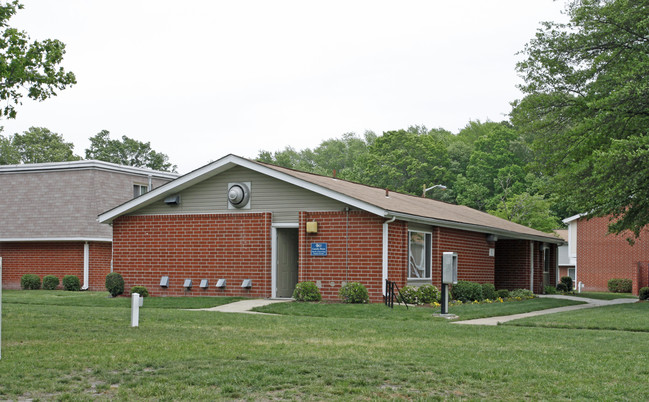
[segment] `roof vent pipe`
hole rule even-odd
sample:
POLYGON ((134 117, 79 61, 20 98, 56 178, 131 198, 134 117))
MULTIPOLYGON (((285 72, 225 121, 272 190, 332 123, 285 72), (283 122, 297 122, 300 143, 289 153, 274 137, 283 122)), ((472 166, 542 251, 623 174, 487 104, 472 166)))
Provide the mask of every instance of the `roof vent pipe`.
POLYGON ((388 198, 389 196, 389 190, 387 187, 385 190, 385 197, 388 198))

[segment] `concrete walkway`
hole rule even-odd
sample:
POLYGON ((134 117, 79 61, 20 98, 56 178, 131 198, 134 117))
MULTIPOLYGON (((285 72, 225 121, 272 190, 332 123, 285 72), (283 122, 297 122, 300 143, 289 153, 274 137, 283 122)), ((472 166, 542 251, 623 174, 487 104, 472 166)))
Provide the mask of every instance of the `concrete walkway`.
POLYGON ((248 299, 219 306, 209 308, 197 309, 192 309, 188 311, 213 311, 231 313, 263 314, 264 315, 276 315, 274 314, 264 313, 252 311, 253 308, 260 307, 275 303, 288 302, 292 301, 292 299, 248 299))
POLYGON ((510 321, 518 319, 562 312, 612 305, 637 302, 637 299, 624 298, 611 300, 606 300, 592 299, 580 297, 563 295, 539 295, 539 297, 563 299, 573 300, 585 302, 587 304, 574 305, 543 310, 535 311, 527 313, 517 314, 505 316, 492 317, 470 320, 453 322, 453 324, 478 325, 489 325, 494 326, 504 322, 510 321))

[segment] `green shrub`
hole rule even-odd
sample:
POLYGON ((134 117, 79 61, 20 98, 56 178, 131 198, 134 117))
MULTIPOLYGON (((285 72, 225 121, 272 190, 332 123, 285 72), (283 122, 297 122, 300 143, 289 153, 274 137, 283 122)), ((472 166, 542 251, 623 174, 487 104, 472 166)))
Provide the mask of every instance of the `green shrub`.
POLYGON ((59 286, 60 282, 58 277, 53 275, 48 275, 43 278, 43 289, 48 290, 54 290, 59 286))
POLYGON ((21 277, 21 288, 24 290, 37 290, 41 288, 41 280, 39 276, 35 274, 26 274, 21 277))
POLYGON ((632 280, 630 279, 619 278, 615 278, 608 281, 608 288, 610 292, 617 293, 631 293, 632 289, 632 280))
POLYGON ((532 291, 531 291, 527 289, 517 289, 511 292, 510 293, 510 297, 514 298, 519 297, 523 299, 531 299, 535 297, 535 296, 532 291))
POLYGON ((408 304, 419 304, 419 292, 417 288, 413 286, 404 286, 399 292, 400 298, 397 300, 401 300, 408 304))
POLYGON ((339 294, 342 301, 346 303, 367 303, 369 300, 369 295, 367 290, 365 286, 358 282, 350 282, 341 287, 339 294))
POLYGON ((293 298, 297 301, 301 301, 305 302, 310 301, 320 301, 322 297, 319 289, 314 282, 306 281, 308 282, 301 282, 297 284, 293 293, 293 298))
POLYGON ((113 298, 124 293, 124 282, 123 278, 120 273, 115 272, 111 272, 106 276, 105 285, 106 289, 107 289, 113 298))
POLYGON ((568 291, 572 291, 574 287, 573 281, 571 277, 567 276, 564 276, 560 278, 560 282, 565 284, 568 290, 568 291))
POLYGON ((429 304, 440 301, 441 294, 437 287, 430 284, 426 284, 419 287, 418 292, 419 293, 418 298, 420 303, 425 304, 429 304))
POLYGON ((549 285, 544 287, 544 293, 547 294, 556 294, 557 292, 557 288, 553 286, 549 285))
POLYGON ((483 298, 485 299, 494 300, 498 297, 496 292, 495 287, 492 283, 485 283, 480 286, 482 286, 482 290, 483 298))
POLYGON ((65 275, 63 278, 62 282, 64 290, 69 291, 79 291, 81 287, 79 278, 77 276, 73 275, 65 275))
POLYGON ((556 287, 556 290, 560 292, 567 292, 568 290, 568 288, 565 283, 561 282, 559 282, 556 287))
POLYGON ((475 282, 465 281, 458 281, 458 283, 453 285, 451 293, 454 300, 459 300, 463 302, 481 301, 483 300, 482 287, 481 285, 475 282))
POLYGON ((137 293, 142 297, 148 297, 149 295, 149 293, 146 287, 142 286, 133 286, 131 289, 131 294, 136 293, 137 293))
POLYGON ((497 292, 498 297, 505 299, 510 297, 510 293, 508 289, 499 289, 497 292))
POLYGON ((649 287, 644 287, 639 290, 639 300, 648 300, 649 298, 649 287))

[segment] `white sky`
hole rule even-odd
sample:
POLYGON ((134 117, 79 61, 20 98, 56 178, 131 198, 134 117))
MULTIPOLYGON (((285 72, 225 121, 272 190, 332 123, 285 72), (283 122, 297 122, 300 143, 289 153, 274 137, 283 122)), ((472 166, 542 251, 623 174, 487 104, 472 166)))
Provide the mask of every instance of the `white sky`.
POLYGON ((456 133, 471 120, 503 121, 510 110, 510 102, 522 96, 515 86, 521 82, 515 71, 516 55, 540 28, 539 21, 565 20, 562 1, 543 0, 387 1, 253 1, 23 0, 25 7, 9 23, 28 32, 32 39, 57 38, 65 43, 67 52, 62 66, 75 73, 79 84, 60 92, 59 96, 40 103, 25 99, 16 119, 0 121, 5 135, 24 131, 32 126, 49 128, 75 144, 75 153, 83 157, 90 138, 103 129, 110 130, 112 138, 128 137, 150 142, 154 150, 166 153, 183 174, 230 153, 254 158, 261 149, 275 151, 290 145, 297 149, 316 147, 322 141, 350 131, 362 135, 366 129, 379 133, 415 125, 446 129, 456 133))

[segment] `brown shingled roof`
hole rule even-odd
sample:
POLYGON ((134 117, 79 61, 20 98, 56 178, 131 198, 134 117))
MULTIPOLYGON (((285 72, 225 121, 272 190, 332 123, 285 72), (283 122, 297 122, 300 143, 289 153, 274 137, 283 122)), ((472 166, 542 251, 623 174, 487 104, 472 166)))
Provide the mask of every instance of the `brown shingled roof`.
POLYGON ((264 163, 254 162, 269 168, 305 181, 385 210, 397 215, 408 215, 436 221, 447 222, 450 227, 454 224, 475 226, 475 230, 487 232, 491 229, 495 233, 504 236, 503 232, 510 233, 513 238, 518 234, 556 243, 562 241, 552 234, 539 231, 474 209, 466 206, 451 204, 427 198, 389 191, 387 198, 385 189, 378 188, 330 177, 303 172, 264 163))

